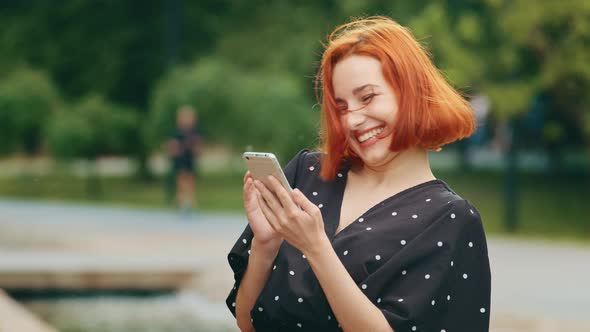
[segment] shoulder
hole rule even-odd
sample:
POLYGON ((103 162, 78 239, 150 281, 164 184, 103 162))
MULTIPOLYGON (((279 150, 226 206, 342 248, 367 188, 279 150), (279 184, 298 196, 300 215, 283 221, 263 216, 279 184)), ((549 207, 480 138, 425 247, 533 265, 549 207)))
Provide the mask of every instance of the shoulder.
POLYGON ((457 196, 459 198, 448 203, 444 213, 441 213, 441 218, 445 225, 445 228, 447 232, 455 235, 457 239, 460 239, 468 237, 472 238, 474 237, 485 240, 485 233, 482 219, 477 209, 467 200, 457 196))
POLYGON ((451 202, 451 210, 455 220, 459 221, 460 224, 470 224, 474 223, 481 224, 482 220, 480 215, 476 208, 466 199, 461 198, 451 202))
POLYGON ((306 188, 317 188, 320 186, 325 189, 329 186, 338 182, 339 181, 323 181, 320 176, 321 172, 322 156, 323 158, 324 153, 307 149, 302 149, 289 161, 284 170, 286 176, 293 187, 296 187, 302 190, 306 188))
POLYGON ((314 171, 319 170, 320 166, 321 154, 320 152, 311 151, 308 149, 301 149, 287 164, 287 168, 297 169, 297 171, 302 171, 307 168, 310 171, 314 171))
POLYGON ((433 187, 430 194, 431 194, 432 206, 441 213, 445 213, 451 216, 454 220, 461 221, 481 221, 480 215, 475 207, 466 199, 465 199, 458 194, 445 182, 441 180, 436 180, 438 185, 433 187))
POLYGON ((302 167, 306 168, 310 170, 319 170, 321 166, 321 162, 322 154, 321 152, 315 151, 305 150, 305 152, 302 157, 302 164, 301 162, 302 167))
MULTIPOLYGON (((309 174, 307 175, 315 175, 319 180, 322 166, 326 153, 318 150, 302 149, 293 158, 288 164, 293 164, 297 161, 297 170, 308 170, 309 174)), ((341 162, 340 169, 344 171, 350 168, 350 161, 346 159, 342 159, 341 162)), ((342 173, 337 176, 342 178, 342 173)))
POLYGON ((433 185, 424 186, 421 190, 414 191, 412 197, 408 197, 407 204, 417 211, 420 216, 424 216, 425 223, 423 225, 425 229, 432 228, 438 231, 459 236, 465 232, 478 232, 483 234, 483 225, 481 217, 475 206, 467 200, 460 196, 443 181, 437 179, 433 185))

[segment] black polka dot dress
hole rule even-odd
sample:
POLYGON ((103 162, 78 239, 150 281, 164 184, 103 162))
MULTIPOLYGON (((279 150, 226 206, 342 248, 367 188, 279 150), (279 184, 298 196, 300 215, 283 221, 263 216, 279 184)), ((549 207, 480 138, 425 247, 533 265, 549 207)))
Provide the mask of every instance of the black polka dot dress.
MULTIPOLYGON (((326 233, 342 263, 362 291, 384 315, 394 331, 476 332, 489 330, 491 277, 486 240, 480 217, 475 208, 456 194, 441 180, 429 181, 403 191, 382 201, 362 214, 351 224, 336 234, 340 215, 340 210, 349 167, 346 162, 333 181, 325 182, 319 178, 320 154, 302 150, 285 166, 285 173, 292 187, 298 188, 321 209, 326 233)), ((280 249, 267 282, 251 312, 252 321, 257 331, 342 331, 305 256, 284 240, 280 249)), ((247 226, 227 256, 234 274, 235 284, 225 302, 235 317, 235 300, 240 283, 247 266, 253 233, 247 226)))

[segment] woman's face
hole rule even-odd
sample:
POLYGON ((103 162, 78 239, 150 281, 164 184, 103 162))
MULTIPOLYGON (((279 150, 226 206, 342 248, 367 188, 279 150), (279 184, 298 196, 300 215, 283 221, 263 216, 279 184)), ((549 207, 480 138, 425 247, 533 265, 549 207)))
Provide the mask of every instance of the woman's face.
POLYGON ((340 115, 341 122, 349 141, 350 148, 362 159, 364 164, 368 166, 382 166, 395 157, 396 153, 389 150, 392 138, 393 123, 398 110, 398 104, 397 99, 392 89, 383 76, 381 64, 379 60, 369 56, 352 55, 343 59, 335 65, 332 80, 334 92, 340 115))

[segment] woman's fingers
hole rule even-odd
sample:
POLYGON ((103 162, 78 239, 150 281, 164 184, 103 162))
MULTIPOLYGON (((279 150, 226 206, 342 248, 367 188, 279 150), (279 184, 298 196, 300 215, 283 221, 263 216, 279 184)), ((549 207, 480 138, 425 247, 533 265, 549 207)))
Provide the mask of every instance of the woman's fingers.
POLYGON ((292 198, 287 191, 281 184, 274 176, 269 176, 269 180, 272 186, 275 193, 284 209, 289 217, 295 217, 300 210, 294 203, 292 198))
POLYGON ((321 213, 320 208, 307 199, 307 198, 299 189, 295 189, 291 194, 291 196, 296 204, 302 208, 305 212, 311 216, 316 217, 321 216, 321 213))
POLYGON ((250 201, 254 201, 257 200, 257 195, 259 195, 255 186, 254 187, 254 182, 252 179, 248 179, 245 186, 245 193, 246 197, 244 197, 250 201))
POLYGON ((247 171, 244 176, 243 181, 245 184, 246 182, 248 179, 248 178, 252 178, 251 175, 250 171, 247 171))
MULTIPOLYGON (((286 214, 284 209, 280 201, 276 198, 275 194, 268 189, 261 181, 255 180, 254 182, 256 187, 262 196, 267 205, 272 211, 274 216, 277 223, 284 222, 286 219, 286 214)), ((279 226, 276 223, 275 226, 279 226)))
POLYGON ((248 195, 251 189, 251 183, 246 179, 244 179, 244 184, 243 189, 244 195, 248 195))
POLYGON ((278 222, 276 216, 272 210, 268 205, 266 201, 262 196, 259 191, 256 190, 256 198, 260 207, 268 222, 273 229, 273 230, 277 231, 277 224, 278 222))
POLYGON ((283 208, 280 202, 276 197, 274 193, 269 190, 264 183, 258 180, 254 180, 255 187, 256 187, 261 194, 262 196, 268 204, 268 206, 277 212, 279 208, 283 208))

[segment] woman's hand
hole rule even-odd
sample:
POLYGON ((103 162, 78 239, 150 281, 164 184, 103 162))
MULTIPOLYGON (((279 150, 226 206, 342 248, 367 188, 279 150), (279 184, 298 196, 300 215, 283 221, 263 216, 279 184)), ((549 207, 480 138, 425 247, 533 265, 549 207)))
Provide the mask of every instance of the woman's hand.
POLYGON ((259 198, 260 194, 254 186, 254 181, 249 170, 244 177, 244 186, 243 190, 244 202, 244 207, 248 222, 254 234, 255 240, 262 244, 270 244, 274 242, 281 242, 282 240, 281 236, 272 228, 262 211, 259 205, 259 198))
POLYGON ((305 254, 315 249, 326 237, 322 215, 319 207, 308 200, 302 192, 297 189, 290 193, 285 190, 277 179, 272 176, 268 176, 272 186, 271 191, 260 181, 255 181, 256 189, 261 193, 258 204, 263 213, 275 232, 279 234, 292 245, 305 254))

